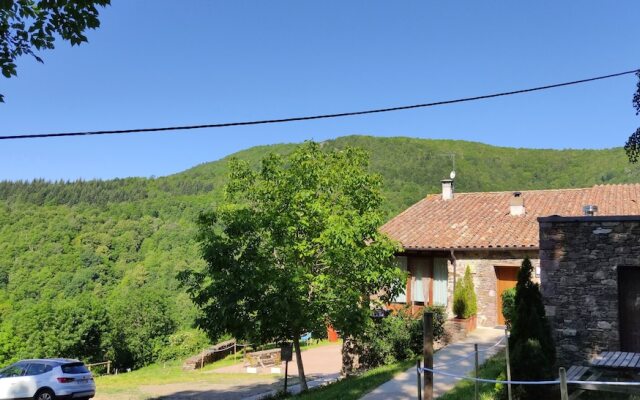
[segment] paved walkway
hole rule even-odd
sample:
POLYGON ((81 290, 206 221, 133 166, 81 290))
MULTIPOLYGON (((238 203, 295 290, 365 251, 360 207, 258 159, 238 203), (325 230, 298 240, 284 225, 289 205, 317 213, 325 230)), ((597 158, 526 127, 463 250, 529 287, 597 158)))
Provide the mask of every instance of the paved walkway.
MULTIPOLYGON (((477 342, 480 350, 490 347, 499 341, 504 335, 504 329, 478 328, 468 336, 465 341, 447 346, 434 353, 434 367, 445 372, 458 375, 466 375, 473 371, 474 367, 473 344, 477 342), (459 360, 467 354, 471 355, 467 358, 459 360)), ((417 399, 417 384, 416 367, 414 366, 406 371, 396 376, 373 391, 364 396, 361 400, 392 400, 417 399)), ((434 374, 434 397, 437 397, 450 390, 458 381, 454 378, 434 374)), ((497 346, 488 351, 479 353, 479 359, 480 363, 497 352, 503 346, 497 346)))

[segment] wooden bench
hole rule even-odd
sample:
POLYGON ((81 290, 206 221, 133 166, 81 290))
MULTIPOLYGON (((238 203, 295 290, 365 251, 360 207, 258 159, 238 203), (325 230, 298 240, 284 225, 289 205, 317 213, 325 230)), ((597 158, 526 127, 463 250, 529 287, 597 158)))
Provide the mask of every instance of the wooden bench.
POLYGON ((252 367, 269 367, 279 365, 281 364, 281 351, 278 347, 277 349, 273 349, 254 352, 246 353, 245 358, 245 365, 252 367))

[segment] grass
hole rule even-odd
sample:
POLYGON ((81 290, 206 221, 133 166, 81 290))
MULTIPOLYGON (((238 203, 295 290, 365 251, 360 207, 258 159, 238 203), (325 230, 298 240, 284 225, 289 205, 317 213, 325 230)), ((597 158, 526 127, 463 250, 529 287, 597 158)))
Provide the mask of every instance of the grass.
MULTIPOLYGON (((215 369, 241 363, 243 362, 243 352, 239 351, 236 357, 232 354, 223 359, 207 365, 202 369, 191 371, 183 371, 182 366, 182 360, 177 360, 155 364, 131 372, 114 375, 104 375, 95 377, 98 392, 102 395, 130 394, 132 399, 145 398, 140 391, 140 386, 149 385, 158 385, 180 383, 200 382, 213 384, 220 383, 232 384, 261 383, 275 383, 284 379, 279 376, 255 375, 243 373, 233 374, 226 373, 222 374, 212 373, 215 369)), ((314 348, 334 344, 326 340, 313 341, 302 348, 303 351, 314 348)), ((288 377, 292 385, 298 382, 296 377, 288 377)))
POLYGON ((127 373, 121 373, 117 375, 99 376, 95 378, 98 387, 101 393, 105 393, 109 391, 122 391, 137 387, 141 385, 155 385, 175 383, 196 382, 202 382, 217 383, 231 380, 240 381, 238 380, 246 381, 252 378, 259 378, 264 380, 264 375, 260 376, 245 374, 219 374, 211 373, 211 370, 226 365, 233 364, 233 360, 224 359, 214 364, 207 366, 202 370, 190 371, 183 371, 181 361, 168 362, 165 364, 155 364, 127 373))
POLYGON ((416 363, 414 360, 409 360, 379 367, 368 371, 360 375, 346 378, 326 386, 293 396, 292 399, 313 400, 356 400, 392 378, 397 374, 406 370, 416 363))
MULTIPOLYGON (((505 352, 501 351, 484 363, 479 370, 479 374, 481 378, 490 379, 497 379, 500 374, 503 370, 505 365, 505 352)), ((466 380, 462 380, 451 390, 438 398, 440 400, 464 400, 473 399, 475 390, 474 382, 466 380)), ((581 400, 640 400, 640 396, 599 391, 586 391, 578 398, 581 400)), ((494 384, 485 383, 481 383, 479 387, 479 400, 498 400, 497 390, 494 384)), ((554 398, 561 398, 559 393, 554 398)))
MULTIPOLYGON (((496 379, 505 367, 505 356, 504 351, 500 351, 494 356, 489 359, 479 367, 479 374, 481 378, 488 379, 496 379)), ((474 398, 475 390, 475 386, 474 382, 466 380, 460 380, 453 389, 438 398, 441 400, 466 400, 474 398)), ((494 400, 496 393, 495 384, 481 383, 479 387, 479 399, 484 400, 494 400)))

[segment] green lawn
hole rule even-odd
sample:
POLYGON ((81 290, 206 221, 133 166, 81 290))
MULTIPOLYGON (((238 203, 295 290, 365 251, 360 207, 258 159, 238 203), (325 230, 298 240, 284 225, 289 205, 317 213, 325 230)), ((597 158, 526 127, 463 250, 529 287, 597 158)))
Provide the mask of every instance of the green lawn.
MULTIPOLYGON (((146 398, 140 394, 140 385, 157 385, 181 383, 198 382, 215 384, 220 383, 275 383, 284 379, 280 376, 256 375, 243 373, 239 374, 222 374, 212 373, 215 369, 243 362, 243 352, 238 352, 237 356, 230 355, 223 359, 194 371, 182 371, 182 360, 177 360, 164 363, 155 364, 127 373, 121 373, 117 375, 103 375, 95 378, 98 391, 100 395, 117 395, 130 394, 132 398, 146 398)), ((301 349, 306 350, 331 344, 328 340, 312 341, 301 349)), ((297 383, 297 378, 289 376, 289 382, 293 384, 297 383)))
POLYGON ((321 388, 312 390, 292 397, 296 399, 311 400, 356 400, 392 378, 397 374, 406 370, 415 364, 415 360, 411 360, 383 366, 370 370, 360 375, 347 378, 321 388))
MULTIPOLYGON (((479 374, 481 378, 490 379, 496 379, 503 370, 505 365, 505 356, 504 351, 501 351, 481 365, 479 369, 479 374)), ((475 386, 474 382, 466 380, 462 380, 451 390, 438 398, 441 400, 468 400, 474 398, 475 390, 475 386)), ((494 400, 496 392, 495 385, 487 383, 481 383, 479 387, 479 399, 484 400, 494 400)))

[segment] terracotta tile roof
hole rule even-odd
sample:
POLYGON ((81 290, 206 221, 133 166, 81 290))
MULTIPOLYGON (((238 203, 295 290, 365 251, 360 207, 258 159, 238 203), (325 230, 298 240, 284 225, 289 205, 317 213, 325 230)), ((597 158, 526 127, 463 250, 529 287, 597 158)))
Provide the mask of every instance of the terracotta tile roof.
POLYGON ((598 206, 597 215, 640 215, 640 184, 621 184, 619 185, 597 185, 591 188, 521 191, 526 213, 520 216, 510 216, 510 201, 514 192, 496 192, 456 193, 453 199, 445 201, 440 194, 430 195, 407 209, 381 227, 382 231, 401 243, 405 249, 523 248, 538 249, 539 236, 538 217, 554 215, 567 216, 584 216, 582 206, 589 204, 598 206))

